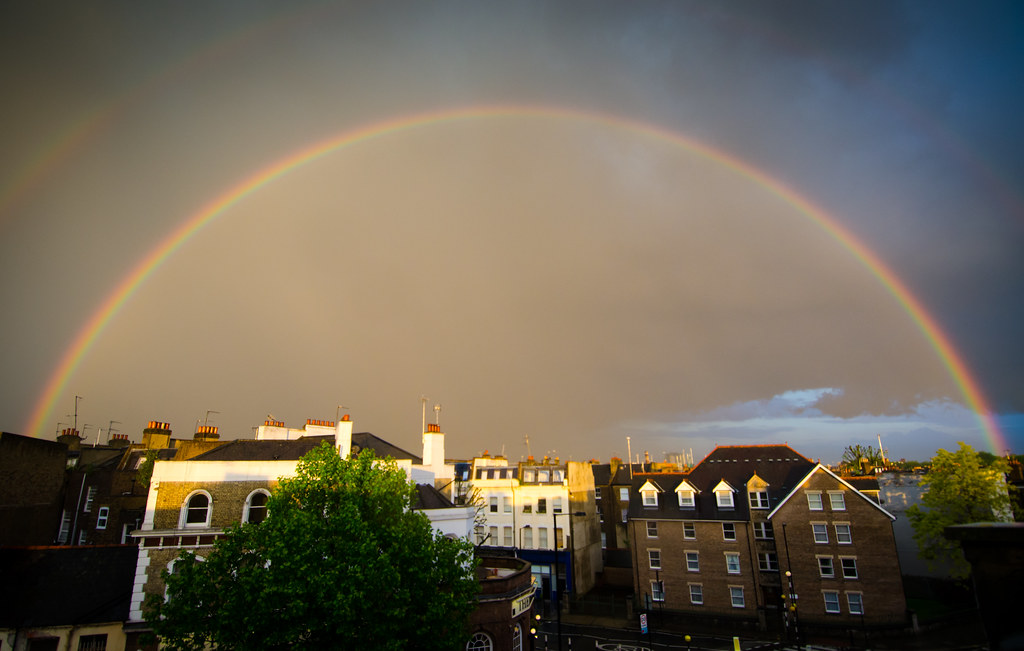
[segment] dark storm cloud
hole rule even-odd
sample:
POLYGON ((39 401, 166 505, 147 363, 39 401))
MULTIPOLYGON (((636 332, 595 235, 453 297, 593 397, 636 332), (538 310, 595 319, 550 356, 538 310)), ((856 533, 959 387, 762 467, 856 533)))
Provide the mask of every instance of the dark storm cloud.
MULTIPOLYGON (((845 436, 839 424, 876 426, 879 418, 917 418, 945 436, 969 436, 961 415, 922 414, 921 405, 963 400, 947 372, 899 305, 852 255, 796 211, 741 177, 670 146, 614 130, 508 121, 469 127, 450 125, 387 138, 323 160, 259 191, 190 241, 147 281, 90 350, 61 400, 85 393, 96 420, 171 420, 186 436, 191 421, 212 407, 231 436, 243 435, 269 411, 292 422, 330 417, 341 402, 367 427, 415 448, 420 394, 441 401, 458 455, 519 444, 527 431, 564 455, 600 456, 629 432, 673 431, 697 437, 686 422, 737 442, 824 426, 833 438, 845 436), (797 407, 787 400, 806 393, 817 401, 797 407)), ((364 124, 445 107, 500 104, 566 106, 675 129, 747 162, 805 195, 868 244, 933 312, 1001 409, 1020 411, 1022 347, 1014 333, 1021 296, 1020 136, 1021 9, 994 3, 981 8, 931 3, 505 3, 431 3, 324 4, 222 3, 192 7, 5 5, 0 81, 8 89, 0 172, 12 179, 91 112, 102 119, 0 219, 1 301, 8 309, 3 357, 11 367, 0 408, 4 429, 17 429, 72 337, 111 288, 174 227, 226 188, 301 147, 364 124)))

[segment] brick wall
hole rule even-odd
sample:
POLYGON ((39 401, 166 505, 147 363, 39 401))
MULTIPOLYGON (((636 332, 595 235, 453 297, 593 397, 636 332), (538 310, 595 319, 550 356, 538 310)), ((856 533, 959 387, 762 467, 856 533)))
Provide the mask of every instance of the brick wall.
POLYGON ((158 489, 157 508, 154 519, 154 528, 158 530, 177 528, 180 520, 180 515, 186 499, 193 491, 203 490, 210 494, 212 502, 212 512, 210 522, 211 528, 222 528, 242 520, 246 497, 255 490, 261 489, 271 490, 278 482, 274 481, 255 480, 257 481, 205 482, 161 482, 158 489))

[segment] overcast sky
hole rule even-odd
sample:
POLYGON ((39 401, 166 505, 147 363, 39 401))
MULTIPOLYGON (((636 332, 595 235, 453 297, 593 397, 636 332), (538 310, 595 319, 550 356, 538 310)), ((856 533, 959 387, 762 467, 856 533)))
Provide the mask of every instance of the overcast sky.
POLYGON ((961 440, 993 449, 963 392, 918 324, 857 254, 770 186, 786 187, 857 238, 900 279, 948 336, 1016 452, 1024 452, 1024 344, 1020 332, 1024 276, 1024 127, 1024 6, 1016 2, 632 2, 142 3, 4 2, 0 13, 0 304, 2 308, 0 430, 51 438, 69 423, 79 394, 79 427, 90 442, 111 423, 136 441, 148 420, 170 421, 176 436, 190 437, 198 421, 218 426, 223 438, 247 437, 270 414, 292 426, 349 412, 356 426, 419 453, 422 397, 439 404, 450 457, 467 457, 487 449, 517 459, 530 452, 576 459, 625 457, 627 435, 634 454, 692 451, 698 459, 718 444, 788 443, 807 456, 834 462, 847 444, 884 444, 890 456, 922 459, 961 440), (261 171, 319 142, 392 120, 460 110, 477 117, 421 123, 336 149, 253 190, 184 242, 107 319, 34 432, 33 413, 75 342, 120 283, 203 208, 261 171), (474 108, 511 107, 498 116, 474 108))

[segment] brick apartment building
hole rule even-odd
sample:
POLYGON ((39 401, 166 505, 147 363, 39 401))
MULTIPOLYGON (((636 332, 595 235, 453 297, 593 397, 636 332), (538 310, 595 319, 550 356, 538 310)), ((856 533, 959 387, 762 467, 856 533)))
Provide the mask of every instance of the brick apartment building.
POLYGON ((843 627, 899 624, 905 622, 906 610, 892 525, 894 518, 874 499, 820 464, 816 464, 785 445, 720 446, 688 472, 634 474, 629 511, 630 542, 634 553, 634 587, 643 607, 676 613, 746 621, 761 628, 808 624, 843 627))

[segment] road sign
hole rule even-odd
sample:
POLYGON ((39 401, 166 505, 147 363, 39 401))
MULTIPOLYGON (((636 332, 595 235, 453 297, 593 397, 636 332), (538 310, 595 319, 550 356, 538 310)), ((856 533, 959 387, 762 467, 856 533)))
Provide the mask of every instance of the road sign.
POLYGON ((648 629, 647 614, 645 613, 640 613, 640 624, 641 632, 644 634, 648 633, 648 629))

